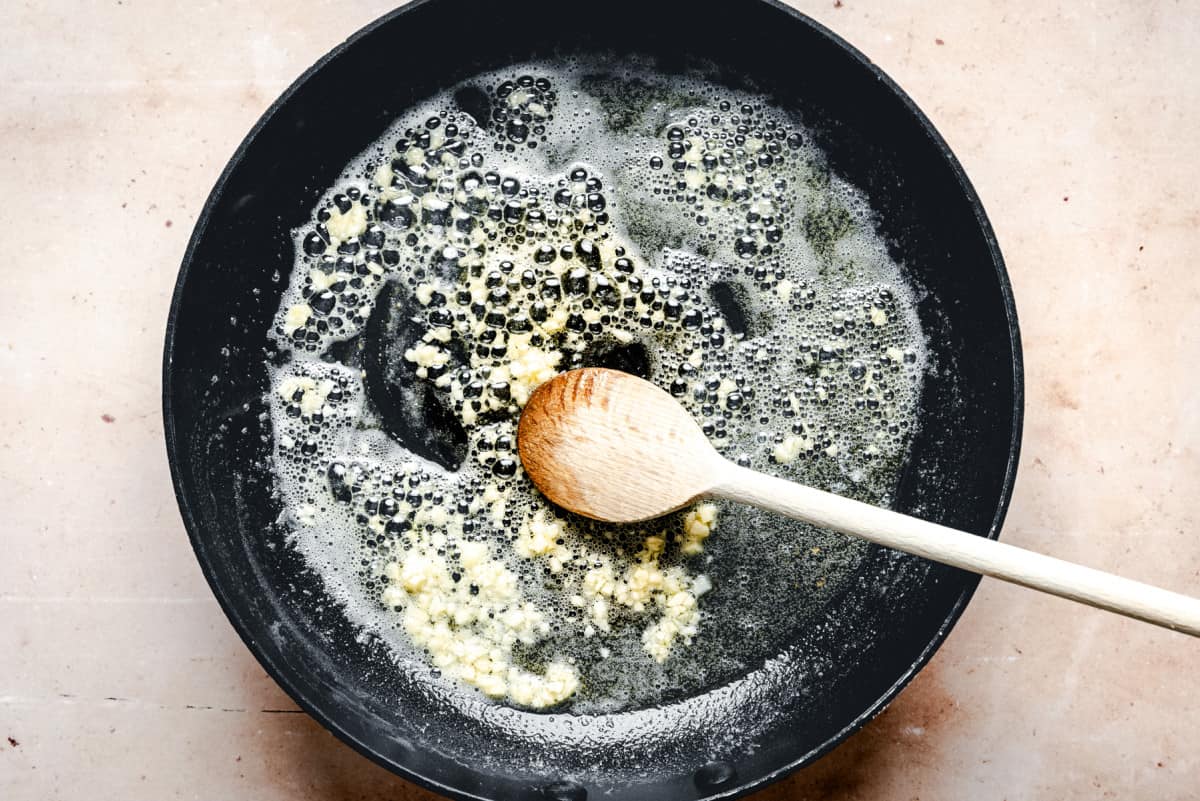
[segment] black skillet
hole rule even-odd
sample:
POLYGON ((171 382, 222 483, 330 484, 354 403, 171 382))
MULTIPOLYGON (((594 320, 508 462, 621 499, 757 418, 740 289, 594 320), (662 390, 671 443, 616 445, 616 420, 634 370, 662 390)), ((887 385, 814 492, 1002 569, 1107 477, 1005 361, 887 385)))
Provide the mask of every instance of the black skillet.
POLYGON ((228 617, 265 668, 303 708, 358 751, 415 782, 455 798, 666 799, 729 798, 749 792, 819 758, 879 712, 929 659, 969 601, 977 577, 874 548, 846 592, 832 599, 808 624, 801 648, 783 643, 743 677, 661 706, 605 719, 518 712, 499 707, 467 714, 441 703, 394 667, 381 645, 361 641, 296 553, 282 545, 267 459, 271 426, 262 419, 266 333, 293 261, 290 229, 302 223, 345 164, 412 103, 479 72, 549 54, 588 51, 649 54, 663 71, 683 70, 695 57, 717 63, 729 85, 753 84, 805 119, 836 172, 866 191, 895 256, 922 294, 919 310, 933 356, 922 399, 921 421, 898 487, 896 508, 984 536, 997 537, 1009 498, 1018 455, 1023 401, 1020 346, 1013 299, 997 243, 977 197, 942 138, 895 84, 846 43, 804 16, 770 0, 706 4, 623 0, 574 5, 552 0, 418 0, 367 27, 316 64, 267 111, 230 160, 202 212, 183 261, 168 322, 164 360, 164 415, 168 452, 181 512, 202 568, 228 617))

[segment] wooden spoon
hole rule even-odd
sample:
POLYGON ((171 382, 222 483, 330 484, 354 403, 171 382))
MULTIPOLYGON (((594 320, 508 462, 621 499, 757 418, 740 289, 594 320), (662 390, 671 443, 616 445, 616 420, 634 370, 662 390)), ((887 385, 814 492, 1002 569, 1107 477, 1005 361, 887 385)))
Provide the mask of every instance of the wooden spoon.
POLYGON ((1200 600, 855 501, 738 466, 719 455, 690 415, 674 398, 648 381, 611 369, 587 368, 567 372, 540 386, 531 396, 519 421, 518 448, 525 471, 542 493, 560 506, 589 518, 617 523, 630 523, 658 517, 707 497, 739 501, 972 572, 988 575, 1200 637, 1200 600))

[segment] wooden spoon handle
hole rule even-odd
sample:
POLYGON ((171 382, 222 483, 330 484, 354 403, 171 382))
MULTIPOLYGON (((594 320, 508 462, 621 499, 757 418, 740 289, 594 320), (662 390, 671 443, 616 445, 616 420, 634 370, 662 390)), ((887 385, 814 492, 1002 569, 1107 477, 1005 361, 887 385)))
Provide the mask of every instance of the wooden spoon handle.
POLYGON ((951 566, 997 578, 1178 631, 1200 637, 1200 600, 1094 569, 876 507, 725 462, 718 482, 707 495, 744 502, 825 528, 832 529, 951 566))

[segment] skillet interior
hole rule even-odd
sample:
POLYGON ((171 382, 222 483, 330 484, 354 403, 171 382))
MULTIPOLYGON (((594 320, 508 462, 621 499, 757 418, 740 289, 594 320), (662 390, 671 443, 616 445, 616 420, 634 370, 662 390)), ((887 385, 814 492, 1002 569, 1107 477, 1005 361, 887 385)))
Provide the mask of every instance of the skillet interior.
POLYGON ((307 219, 316 199, 348 162, 410 104, 476 72, 560 51, 591 50, 653 53, 664 71, 684 68, 693 56, 724 66, 723 81, 738 86, 747 75, 779 105, 799 111, 838 173, 866 191, 898 260, 924 295, 919 309, 933 357, 922 400, 921 427, 901 478, 897 507, 952 526, 996 536, 1016 466, 1021 407, 1020 356, 1012 301, 998 250, 981 208, 945 145, 907 99, 857 53, 805 18, 766 2, 744 3, 711 18, 682 3, 610 2, 587 29, 548 0, 498 4, 475 0, 435 0, 411 5, 365 30, 310 71, 270 109, 228 166, 199 221, 180 274, 166 340, 164 401, 168 446, 183 516, 204 571, 232 621, 263 664, 300 704, 359 750, 411 778, 459 797, 528 798, 534 797, 695 798, 738 794, 822 754, 881 708, 941 642, 976 584, 969 575, 874 549, 845 595, 831 600, 798 647, 740 681, 665 707, 593 721, 499 710, 471 718, 436 702, 396 671, 382 647, 360 642, 295 552, 281 546, 267 460, 269 425, 261 421, 266 331, 287 274, 292 264, 290 229, 307 219))

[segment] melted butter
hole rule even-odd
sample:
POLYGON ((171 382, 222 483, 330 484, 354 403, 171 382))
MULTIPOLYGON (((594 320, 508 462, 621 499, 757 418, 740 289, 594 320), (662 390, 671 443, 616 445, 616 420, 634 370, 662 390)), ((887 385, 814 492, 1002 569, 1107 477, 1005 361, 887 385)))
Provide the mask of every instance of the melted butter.
MULTIPOLYGON (((751 98, 724 104, 731 91, 698 83, 695 109, 662 106, 644 110, 641 124, 617 134, 607 129, 582 81, 569 70, 554 80, 489 78, 500 120, 475 121, 452 107, 452 91, 410 112, 348 169, 315 213, 314 226, 297 231, 297 263, 276 319, 275 336, 294 359, 272 370, 275 461, 294 541, 356 622, 384 637, 397 653, 492 698, 536 709, 570 702, 589 685, 589 673, 620 649, 633 689, 704 662, 688 652, 704 635, 703 599, 714 580, 699 568, 722 513, 707 503, 634 529, 585 525, 560 514, 532 490, 515 457, 515 422, 533 390, 553 376, 615 348, 642 348, 654 379, 684 402, 722 453, 754 466, 839 472, 870 488, 886 486, 886 474, 871 467, 901 453, 907 439, 896 424, 911 419, 923 363, 915 310, 855 194, 824 171, 816 151, 793 144, 795 123, 751 98), (382 287, 394 281, 415 306, 400 335, 404 381, 426 388, 466 434, 466 460, 454 471, 430 463, 386 437, 372 411, 360 367, 329 358, 330 347, 362 335, 382 287), (739 331, 712 299, 718 281, 753 298, 739 331), (325 240, 323 253, 299 247, 312 230, 325 240), (849 274, 863 272, 840 289, 826 274, 849 274)), ((621 698, 592 698, 609 710, 621 698)))

